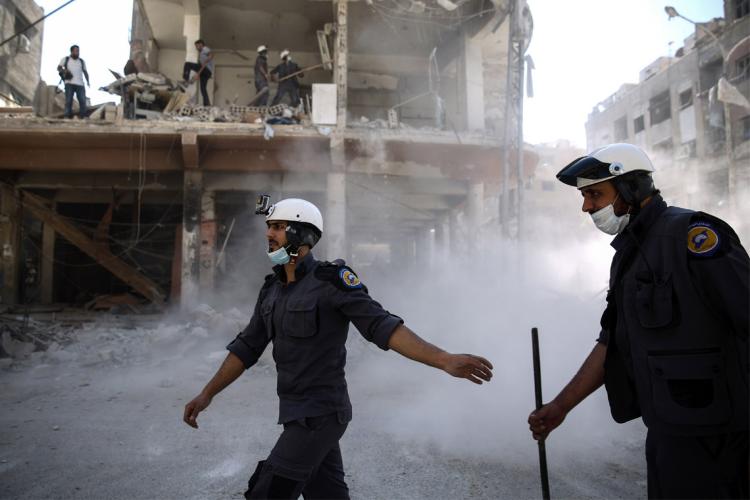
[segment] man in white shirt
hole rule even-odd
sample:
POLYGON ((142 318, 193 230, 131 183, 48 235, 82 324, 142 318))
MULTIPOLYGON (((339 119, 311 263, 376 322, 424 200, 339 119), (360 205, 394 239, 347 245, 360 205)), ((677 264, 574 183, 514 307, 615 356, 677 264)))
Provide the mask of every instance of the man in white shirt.
POLYGON ((198 73, 192 79, 200 78, 200 88, 203 99, 204 106, 210 106, 210 102, 207 90, 207 83, 214 71, 214 67, 213 54, 210 48, 206 46, 203 40, 199 39, 194 43, 199 55, 197 63, 185 62, 183 69, 183 80, 188 81, 191 71, 198 73))
POLYGON ((57 70, 65 84, 65 118, 72 118, 73 114, 72 107, 74 93, 79 104, 79 117, 84 119, 87 115, 87 109, 85 89, 83 78, 85 77, 87 86, 90 86, 90 81, 84 60, 79 57, 79 45, 73 45, 70 49, 70 55, 63 58, 58 65, 57 70))

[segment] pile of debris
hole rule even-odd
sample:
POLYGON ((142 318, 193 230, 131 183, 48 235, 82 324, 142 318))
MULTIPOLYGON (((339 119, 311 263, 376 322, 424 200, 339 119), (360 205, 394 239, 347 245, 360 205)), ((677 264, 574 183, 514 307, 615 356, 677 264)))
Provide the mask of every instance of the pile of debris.
POLYGON ((159 314, 146 317, 139 315, 86 314, 82 312, 67 311, 70 321, 62 314, 44 319, 32 319, 29 314, 0 313, 0 369, 20 370, 41 364, 71 364, 85 367, 101 364, 125 365, 156 359, 160 361, 173 357, 178 359, 190 351, 198 350, 203 353, 205 343, 215 344, 218 350, 248 324, 249 316, 235 308, 220 312, 203 303, 188 313, 172 319, 159 314))
POLYGON ((192 95, 184 91, 188 88, 180 82, 174 82, 164 75, 156 73, 133 73, 122 77, 117 72, 112 72, 117 79, 107 86, 99 88, 101 91, 120 96, 125 104, 125 115, 129 118, 157 118, 163 113, 171 113, 180 108, 191 99, 192 95))
POLYGON ((246 106, 232 105, 227 108, 197 105, 197 87, 195 83, 174 82, 162 74, 150 73, 142 73, 132 74, 122 77, 113 72, 117 79, 101 90, 122 97, 125 110, 125 117, 133 119, 138 118, 188 121, 292 125, 301 123, 305 116, 301 108, 292 108, 285 104, 270 106, 246 106))
POLYGON ((233 105, 227 108, 199 106, 188 103, 184 103, 177 112, 165 112, 165 119, 182 121, 221 122, 234 123, 247 123, 277 125, 292 125, 301 123, 304 119, 304 115, 296 109, 283 104, 268 107, 244 106, 233 105))

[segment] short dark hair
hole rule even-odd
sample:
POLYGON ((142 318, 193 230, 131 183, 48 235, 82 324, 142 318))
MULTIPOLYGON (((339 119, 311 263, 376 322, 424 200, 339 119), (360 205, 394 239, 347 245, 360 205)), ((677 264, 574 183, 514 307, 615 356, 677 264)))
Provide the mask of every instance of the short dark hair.
POLYGON ((205 45, 205 43, 203 39, 199 39, 195 41, 194 44, 199 44, 199 43, 203 45, 205 45))
POLYGON ((80 49, 78 45, 72 45, 70 48, 70 52, 71 52, 75 49, 80 49))

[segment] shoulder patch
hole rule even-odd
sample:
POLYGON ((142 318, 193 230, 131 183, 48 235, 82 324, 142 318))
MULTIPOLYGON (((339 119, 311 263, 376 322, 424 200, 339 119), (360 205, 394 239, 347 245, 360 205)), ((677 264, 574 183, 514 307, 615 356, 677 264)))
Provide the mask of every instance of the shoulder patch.
POLYGON ((705 257, 712 256, 719 250, 721 243, 719 233, 709 224, 705 222, 692 223, 688 228, 687 243, 688 251, 691 255, 705 257))
POLYGON ((322 281, 326 281, 338 288, 345 291, 349 291, 361 289, 368 290, 353 270, 347 266, 343 265, 343 261, 334 261, 334 263, 328 262, 324 262, 317 266, 315 273, 316 278, 322 281))
POLYGON ((353 289, 358 289, 363 287, 362 283, 358 277, 350 268, 346 267, 342 267, 339 271, 339 277, 341 281, 346 288, 353 289))

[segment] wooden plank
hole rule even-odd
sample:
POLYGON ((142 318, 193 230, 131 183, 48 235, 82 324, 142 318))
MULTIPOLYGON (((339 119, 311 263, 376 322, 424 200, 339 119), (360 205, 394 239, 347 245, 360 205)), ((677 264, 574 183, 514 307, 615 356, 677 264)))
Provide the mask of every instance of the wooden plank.
POLYGON ((23 106, 21 107, 0 107, 0 114, 31 114, 34 112, 32 107, 23 106))
POLYGON ((21 204, 33 215, 46 224, 50 225, 54 230, 92 258, 98 263, 124 282, 153 302, 158 305, 164 305, 165 295, 156 284, 107 250, 103 248, 72 224, 46 206, 47 202, 43 198, 26 191, 21 191, 21 204))
POLYGON ((1 287, 0 295, 3 304, 18 304, 19 294, 20 254, 21 214, 16 192, 13 187, 0 183, 0 282, 1 287))
MULTIPOLYGON (((50 224, 44 223, 43 227, 41 265, 41 300, 42 304, 52 304, 54 301, 54 261, 56 233, 54 229, 50 224)), ((54 210, 54 202, 51 209, 54 210)))

